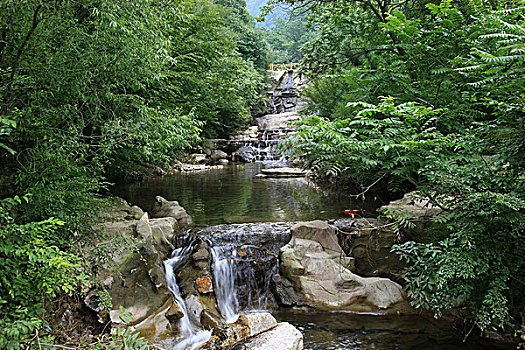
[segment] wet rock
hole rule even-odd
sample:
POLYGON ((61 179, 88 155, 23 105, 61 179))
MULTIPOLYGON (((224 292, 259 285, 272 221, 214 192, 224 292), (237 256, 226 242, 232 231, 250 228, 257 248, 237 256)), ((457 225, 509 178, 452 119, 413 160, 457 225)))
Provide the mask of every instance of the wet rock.
POLYGON ((219 165, 223 165, 224 166, 229 164, 229 161, 226 159, 219 159, 218 162, 219 165))
POLYGON ((244 146, 240 148, 235 152, 235 156, 236 160, 243 162, 249 163, 255 161, 257 152, 254 147, 250 146, 244 146))
POLYGON ((224 323, 221 317, 216 314, 210 310, 206 309, 202 311, 201 316, 200 322, 205 329, 219 329, 223 327, 224 323))
POLYGON ((194 324, 198 324, 200 322, 201 314, 206 307, 199 297, 195 295, 191 295, 185 299, 186 306, 188 311, 188 315, 194 324))
POLYGON ((298 305, 304 305, 305 302, 301 295, 296 292, 292 283, 287 279, 279 275, 280 274, 275 274, 272 281, 272 291, 281 305, 289 306, 298 305))
POLYGON ((156 196, 154 206, 152 210, 152 218, 159 218, 172 217, 176 219, 178 223, 185 224, 192 224, 192 220, 183 207, 179 205, 178 201, 169 201, 160 196, 156 196))
POLYGON ((149 339, 162 338, 170 335, 173 329, 172 324, 168 316, 173 304, 171 300, 167 300, 160 308, 156 310, 150 315, 139 323, 131 327, 132 331, 138 331, 142 337, 149 339))
POLYGON ((235 346, 232 350, 277 350, 275 349, 284 350, 303 350, 303 336, 300 331, 290 324, 286 322, 278 324, 273 328, 249 339, 242 344, 235 346))
POLYGON ((280 248, 290 240, 290 228, 293 223, 259 223, 254 224, 220 225, 206 228, 198 232, 207 240, 219 259, 228 259, 232 265, 234 280, 234 287, 240 310, 249 309, 271 309, 277 306, 275 298, 271 291, 272 287, 272 276, 278 274, 279 268, 278 254, 280 248))
POLYGON ((165 315, 167 319, 171 322, 174 322, 180 319, 184 316, 184 312, 183 311, 178 304, 172 301, 171 305, 170 306, 165 315))

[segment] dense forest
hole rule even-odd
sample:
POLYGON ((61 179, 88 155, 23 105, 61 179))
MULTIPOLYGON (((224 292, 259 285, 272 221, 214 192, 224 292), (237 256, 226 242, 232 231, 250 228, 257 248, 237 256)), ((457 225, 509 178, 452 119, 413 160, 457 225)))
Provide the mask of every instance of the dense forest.
MULTIPOLYGON (((81 295, 82 287, 93 283, 90 270, 105 263, 111 245, 100 245, 87 255, 84 250, 108 239, 95 229, 109 183, 142 177, 155 166, 166 168, 205 138, 227 137, 248 124, 254 115, 265 112, 265 75, 269 63, 299 62, 310 83, 306 93, 310 103, 296 134, 281 144, 292 157, 301 160, 322 179, 343 183, 361 197, 378 188, 393 192, 417 191, 442 209, 426 242, 407 242, 393 248, 409 264, 404 276, 413 306, 431 310, 438 316, 457 305, 466 311, 465 322, 484 331, 515 331, 525 320, 525 1, 521 0, 402 0, 269 1, 267 11, 276 5, 291 9, 287 19, 275 19, 270 28, 258 28, 243 0, 193 0, 121 2, 102 0, 70 1, 27 0, 23 1, 0 0, 0 280, 0 349, 37 348, 34 338, 53 344, 54 338, 46 335, 46 302, 64 294, 81 295)), ((411 217, 399 212, 388 214, 399 234, 413 225, 411 217)))
MULTIPOLYGON (((26 339, 43 325, 42 302, 62 293, 76 292, 89 279, 90 271, 84 271, 80 253, 84 247, 103 240, 93 228, 109 181, 119 181, 140 176, 153 166, 166 167, 202 138, 228 135, 246 123, 261 103, 269 49, 246 10, 244 1, 201 0, 120 2, 106 1, 0 1, 0 137, 2 196, 0 215, 0 302, 2 313, 0 324, 0 348, 16 348, 18 339, 26 339)), ((101 248, 90 255, 92 269, 109 253, 101 248)))
MULTIPOLYGON (((300 132, 287 140, 283 146, 323 176, 344 178, 358 188, 355 194, 366 195, 372 188, 382 186, 390 191, 415 189, 446 213, 437 217, 432 236, 427 243, 408 242, 394 248, 409 263, 405 276, 414 306, 435 311, 436 315, 459 304, 468 307, 470 320, 482 330, 502 329, 514 322, 523 322, 525 293, 524 257, 525 253, 525 45, 525 3, 521 1, 378 1, 357 0, 329 2, 294 2, 298 6, 307 6, 317 30, 303 47, 303 67, 313 81, 308 90, 312 115, 301 123, 300 132)), ((411 226, 411 218, 403 213, 390 213, 397 219, 397 230, 411 226)))

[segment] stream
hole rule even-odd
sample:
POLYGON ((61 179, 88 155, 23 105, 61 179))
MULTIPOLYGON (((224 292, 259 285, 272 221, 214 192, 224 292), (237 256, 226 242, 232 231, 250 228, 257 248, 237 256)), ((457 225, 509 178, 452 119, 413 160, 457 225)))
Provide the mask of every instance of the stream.
MULTIPOLYGON (((150 178, 138 183, 117 185, 112 189, 113 193, 149 211, 156 195, 179 202, 193 218, 195 223, 202 226, 257 222, 282 222, 335 219, 344 217, 343 209, 361 209, 365 217, 375 216, 375 209, 383 204, 373 198, 368 198, 364 201, 353 201, 349 194, 320 189, 303 178, 280 179, 260 178, 256 176, 265 165, 261 163, 249 163, 194 173, 181 173, 158 178, 150 178)), ((514 347, 487 343, 472 333, 464 343, 462 334, 456 331, 446 322, 416 315, 391 316, 345 312, 321 312, 309 310, 281 309, 274 314, 278 320, 290 322, 304 334, 304 350, 377 349, 381 350, 400 349, 510 349, 514 347)), ((237 250, 229 248, 228 242, 215 242, 209 241, 214 262, 215 280, 231 282, 216 287, 220 310, 225 319, 236 320, 238 306, 233 285, 234 275, 229 262, 237 258, 237 250)), ((183 303, 173 273, 187 252, 182 249, 173 252, 172 258, 164 262, 168 273, 167 278, 174 281, 170 286, 170 290, 184 309, 183 303)), ((188 324, 183 328, 190 338, 204 341, 210 336, 188 324)), ((245 281, 256 280, 248 276, 242 276, 245 281)))
POLYGON ((377 216, 375 209, 383 204, 371 197, 364 200, 355 200, 348 194, 318 188, 303 178, 260 178, 256 177, 265 165, 261 162, 227 166, 221 169, 212 169, 200 172, 178 173, 162 177, 152 177, 137 183, 116 185, 111 192, 148 211, 154 203, 154 197, 158 195, 170 200, 177 200, 192 217, 195 224, 202 225, 211 225, 227 223, 267 222, 334 219, 344 217, 344 209, 361 209, 367 217, 377 216))

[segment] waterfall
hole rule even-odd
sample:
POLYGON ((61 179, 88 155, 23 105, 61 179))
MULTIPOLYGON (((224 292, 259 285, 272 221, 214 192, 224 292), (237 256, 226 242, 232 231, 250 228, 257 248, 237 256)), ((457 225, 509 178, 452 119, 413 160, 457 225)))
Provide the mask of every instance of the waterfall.
POLYGON ((275 306, 275 300, 271 292, 270 284, 273 276, 278 272, 278 265, 277 254, 261 248, 259 244, 252 244, 258 241, 253 232, 257 230, 265 230, 264 224, 260 225, 253 224, 249 226, 245 225, 234 225, 228 226, 228 235, 212 234, 206 239, 211 250, 213 279, 218 309, 227 323, 235 322, 241 312, 246 311, 257 311, 268 310, 275 306))
POLYGON ((239 305, 237 295, 237 291, 235 287, 235 263, 237 260, 237 251, 230 245, 210 246, 212 261, 213 277, 214 277, 217 305, 221 314, 227 323, 232 323, 236 321, 239 315, 238 313, 239 305))
POLYGON ((192 247, 194 240, 191 240, 190 242, 174 250, 171 255, 171 258, 163 262, 165 269, 165 275, 169 290, 172 294, 175 302, 180 308, 183 311, 184 315, 179 321, 180 325, 180 338, 174 347, 174 350, 196 350, 211 337, 211 332, 199 329, 191 323, 188 315, 188 311, 184 300, 181 295, 179 287, 177 283, 175 271, 183 265, 187 260, 192 250, 192 247))
POLYGON ((268 130, 264 130, 260 140, 253 140, 245 144, 241 149, 244 153, 244 158, 249 161, 254 161, 266 163, 272 163, 276 166, 287 166, 286 156, 278 156, 276 148, 277 145, 292 129, 270 129, 268 130))

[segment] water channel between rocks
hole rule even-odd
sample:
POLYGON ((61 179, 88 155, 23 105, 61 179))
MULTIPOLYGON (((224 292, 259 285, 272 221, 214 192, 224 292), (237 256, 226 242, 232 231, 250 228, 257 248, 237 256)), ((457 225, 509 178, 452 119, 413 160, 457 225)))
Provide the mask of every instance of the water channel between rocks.
MULTIPOLYGON (((151 178, 136 184, 121 184, 114 187, 113 193, 149 211, 158 195, 170 200, 177 200, 187 210, 197 225, 209 225, 256 222, 281 222, 336 219, 344 216, 343 209, 360 209, 369 217, 375 215, 375 209, 382 204, 368 198, 366 202, 354 201, 346 194, 320 190, 302 178, 280 179, 257 178, 263 164, 255 163, 228 167, 197 173, 172 175, 159 178, 151 178)), ((513 347, 500 347, 494 344, 487 344, 472 334, 464 344, 461 334, 453 331, 449 324, 413 315, 408 316, 359 314, 347 312, 324 312, 282 309, 275 314, 278 319, 292 323, 304 334, 304 350, 383 349, 504 349, 513 347)), ((219 268, 221 263, 230 260, 228 242, 216 243, 211 235, 208 241, 213 257, 217 262, 216 273, 222 273, 220 280, 228 274, 219 268)), ((186 252, 177 250, 165 264, 172 275, 169 279, 175 281, 170 269, 175 269, 186 252)), ((202 332, 187 324, 183 329, 193 337, 201 337, 202 332)), ((218 301, 234 294, 225 286, 226 290, 218 294, 218 301)), ((175 297, 182 298, 175 283, 169 287, 175 297)), ((233 312, 222 310, 223 316, 235 316, 233 312)), ((222 232, 235 225, 223 225, 222 232)))

